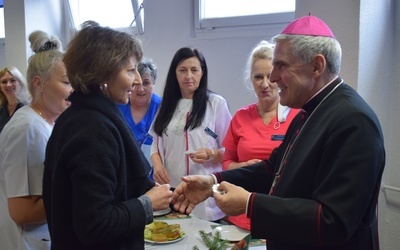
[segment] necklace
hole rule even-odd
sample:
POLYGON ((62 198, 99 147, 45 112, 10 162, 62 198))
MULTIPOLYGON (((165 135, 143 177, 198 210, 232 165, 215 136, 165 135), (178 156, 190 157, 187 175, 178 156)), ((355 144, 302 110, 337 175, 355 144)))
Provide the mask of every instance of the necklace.
POLYGON ((19 103, 14 103, 16 104, 10 105, 8 103, 7 108, 8 112, 10 116, 13 114, 18 104, 19 103))
POLYGON ((280 128, 281 123, 278 121, 273 125, 274 130, 275 129, 276 130, 280 128))
MULTIPOLYGON (((260 106, 259 102, 257 105, 257 111, 260 117, 265 125, 269 125, 271 123, 275 116, 277 116, 276 113, 278 112, 278 108, 276 108, 270 111, 266 112, 264 112, 260 106), (272 116, 268 117, 263 117, 263 116, 264 113, 268 113, 271 112, 274 114, 272 116), (267 118, 268 118, 267 121, 263 120, 267 118)), ((273 124, 273 129, 276 130, 280 128, 281 124, 279 120, 273 124)))
POLYGON ((39 113, 39 116, 43 118, 48 124, 53 125, 53 123, 50 123, 48 120, 44 114, 43 116, 43 113, 37 109, 31 104, 30 106, 38 115, 39 113))

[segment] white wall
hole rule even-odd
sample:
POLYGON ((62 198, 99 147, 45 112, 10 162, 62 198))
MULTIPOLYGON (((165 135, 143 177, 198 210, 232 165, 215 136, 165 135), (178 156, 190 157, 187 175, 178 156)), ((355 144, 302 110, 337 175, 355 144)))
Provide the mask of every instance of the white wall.
POLYGON ((4 0, 4 13, 5 33, 7 38, 5 40, 6 48, 4 56, 6 57, 2 60, 6 66, 13 65, 17 67, 23 74, 26 72, 26 45, 25 38, 26 40, 25 29, 25 15, 24 0, 4 0), (9 45, 12 44, 12 46, 9 45))
MULTIPOLYGON (((254 31, 249 35, 237 29, 232 31, 228 30, 224 30, 220 32, 213 30, 200 33, 196 33, 194 29, 194 10, 193 1, 183 0, 171 0, 167 1, 153 0, 146 0, 144 4, 144 9, 145 17, 158 17, 156 18, 148 18, 145 22, 145 34, 140 38, 143 42, 145 52, 145 56, 153 58, 158 65, 159 75, 155 92, 161 95, 169 66, 171 60, 175 52, 180 48, 186 46, 191 46, 196 47, 202 51, 207 61, 209 72, 209 81, 210 89, 224 96, 228 101, 232 114, 239 108, 251 102, 256 101, 254 94, 247 92, 242 82, 242 75, 247 56, 251 49, 262 39, 271 39, 265 29, 258 29, 254 31)), ((285 24, 275 28, 273 34, 275 34, 284 28, 285 24)))
MULTIPOLYGON (((384 132, 387 155, 386 168, 382 182, 390 187, 400 187, 400 157, 399 153, 400 143, 400 111, 398 108, 400 105, 400 73, 398 69, 400 68, 400 51, 398 45, 400 41, 400 2, 397 0, 385 0, 381 1, 363 0, 361 5, 360 26, 360 35, 359 92, 374 108, 380 119, 384 132)), ((379 203, 380 239, 385 249, 399 249, 400 243, 400 192, 387 189, 382 189, 379 203)))
POLYGON ((30 33, 36 30, 42 30, 52 35, 54 35, 60 38, 61 42, 65 43, 66 42, 64 38, 65 31, 63 22, 64 14, 62 0, 4 0, 4 7, 5 29, 6 36, 5 41, 5 58, 0 59, 0 62, 6 66, 15 65, 25 76, 27 68, 27 63, 29 58, 32 54, 28 37, 30 33))
MULTIPOLYGON (((147 18, 145 24, 145 34, 141 36, 146 56, 153 58, 159 67, 159 77, 155 92, 161 95, 170 61, 176 51, 183 46, 193 46, 199 48, 204 54, 208 64, 210 88, 227 98, 232 114, 238 109, 256 100, 254 94, 247 91, 243 84, 242 77, 247 57, 253 47, 262 39, 270 40, 272 36, 278 34, 287 24, 279 24, 271 26, 262 26, 255 28, 240 28, 228 30, 216 30, 200 33, 194 30, 194 10, 193 1, 179 0, 162 1, 158 0, 146 0, 144 5, 145 17, 158 17, 156 18, 147 18)), ((344 51, 342 76, 350 86, 357 87, 357 75, 358 55, 358 46, 359 1, 349 1, 343 0, 329 1, 325 0, 317 5, 314 0, 297 0, 296 17, 306 15, 310 12, 314 15, 321 16, 332 28, 335 34, 341 43, 344 51)))
MULTIPOLYGON (((400 41, 400 0, 297 0, 296 9, 296 17, 310 13, 323 19, 332 29, 342 46, 343 56, 341 75, 346 83, 357 89, 377 113, 383 127, 387 157, 387 164, 383 180, 385 184, 400 188, 400 157, 398 153, 400 146, 400 105, 400 50, 397 45, 400 41)), ((247 92, 242 83, 242 75, 247 56, 253 46, 261 39, 269 39, 283 28, 286 24, 199 32, 194 29, 194 11, 193 0, 145 0, 145 34, 140 36, 145 50, 145 56, 153 58, 159 69, 159 78, 156 85, 156 92, 161 94, 169 65, 174 53, 182 46, 193 46, 199 48, 205 55, 209 68, 209 78, 210 88, 227 98, 232 114, 239 108, 256 100, 253 94, 247 92)), ((60 10, 63 0, 5 0, 6 24, 6 64, 14 64, 21 68, 26 65, 27 56, 30 52, 26 36, 35 29, 42 29, 63 38, 68 37, 60 10), (6 6, 14 6, 8 10, 6 6)), ((400 245, 400 192, 383 190, 379 202, 379 229, 382 250, 397 250, 400 245)))

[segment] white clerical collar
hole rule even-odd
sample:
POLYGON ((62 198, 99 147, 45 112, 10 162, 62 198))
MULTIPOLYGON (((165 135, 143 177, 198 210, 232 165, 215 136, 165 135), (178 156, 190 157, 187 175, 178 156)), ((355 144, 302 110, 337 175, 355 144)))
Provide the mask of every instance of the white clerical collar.
POLYGON ((326 88, 339 77, 338 75, 335 77, 328 83, 324 86, 316 93, 305 103, 307 103, 311 100, 326 88))

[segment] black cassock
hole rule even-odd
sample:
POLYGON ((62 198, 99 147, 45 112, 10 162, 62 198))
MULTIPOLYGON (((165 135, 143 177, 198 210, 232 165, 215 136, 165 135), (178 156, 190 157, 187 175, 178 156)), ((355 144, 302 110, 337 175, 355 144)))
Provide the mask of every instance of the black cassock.
POLYGON ((251 233, 253 238, 267 239, 268 250, 312 250, 316 249, 365 250, 379 249, 377 227, 376 208, 381 178, 385 163, 384 143, 380 124, 374 112, 369 106, 352 88, 345 84, 338 78, 303 107, 309 117, 297 137, 298 123, 302 123, 301 112, 292 122, 281 146, 275 150, 269 159, 251 166, 223 172, 215 174, 219 181, 224 180, 243 187, 252 193, 248 206, 248 215, 251 219, 251 233), (279 176, 271 194, 269 194, 273 180, 280 166, 283 161, 279 176), (295 143, 290 149, 284 162, 285 151, 297 135, 295 143))

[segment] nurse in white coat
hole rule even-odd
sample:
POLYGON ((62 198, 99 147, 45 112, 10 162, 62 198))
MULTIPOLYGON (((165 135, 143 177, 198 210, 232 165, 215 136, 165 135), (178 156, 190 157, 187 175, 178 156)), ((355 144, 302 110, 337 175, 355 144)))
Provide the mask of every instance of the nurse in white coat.
POLYGON ((46 145, 52 131, 55 120, 70 104, 67 99, 71 91, 71 86, 66 75, 66 71, 62 60, 61 43, 54 37, 50 37, 44 32, 38 31, 30 34, 31 47, 35 53, 29 60, 28 73, 27 71, 28 88, 32 97, 32 104, 20 108, 6 125, 0 135, 0 249, 15 250, 45 250, 50 249, 50 238, 48 230, 42 197, 42 184, 46 145))
MULTIPOLYGON (((162 102, 157 115, 152 125, 150 133, 153 137, 153 142, 151 150, 151 159, 154 169, 154 180, 160 184, 169 183, 173 188, 181 183, 181 176, 196 174, 207 174, 222 170, 222 158, 224 150, 222 146, 222 142, 226 134, 231 119, 231 115, 226 101, 223 97, 212 92, 208 88, 208 75, 206 62, 200 51, 194 48, 185 47, 178 50, 172 60, 165 85, 162 102)), ((192 214, 199 218, 214 221, 224 218, 225 214, 217 207, 213 198, 209 198, 206 202, 196 207, 192 214)))

